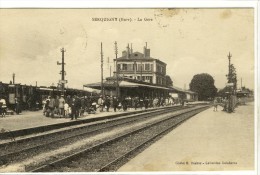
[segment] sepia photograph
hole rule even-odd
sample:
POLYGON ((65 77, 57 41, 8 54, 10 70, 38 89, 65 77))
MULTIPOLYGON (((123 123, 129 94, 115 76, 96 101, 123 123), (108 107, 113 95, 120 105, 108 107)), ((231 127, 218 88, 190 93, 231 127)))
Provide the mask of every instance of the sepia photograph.
POLYGON ((151 172, 155 173, 166 172, 176 173, 203 172, 215 173, 230 172, 256 172, 256 102, 256 78, 257 74, 256 53, 256 8, 252 7, 226 7, 208 8, 204 7, 136 8, 0 8, 0 173, 28 173, 45 172, 49 173, 82 172, 113 172, 122 173, 151 172))

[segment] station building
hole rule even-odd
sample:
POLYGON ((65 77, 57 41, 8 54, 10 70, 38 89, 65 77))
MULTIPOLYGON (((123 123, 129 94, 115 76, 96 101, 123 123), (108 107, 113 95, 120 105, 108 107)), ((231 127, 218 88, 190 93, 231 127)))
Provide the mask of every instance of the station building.
POLYGON ((114 59, 114 75, 111 77, 107 77, 102 86, 101 82, 83 85, 87 87, 101 90, 101 87, 103 87, 104 95, 116 96, 123 97, 135 97, 146 98, 144 97, 153 98, 166 98, 170 96, 170 94, 174 93, 178 94, 178 98, 186 99, 189 98, 189 101, 193 101, 197 100, 197 93, 189 91, 185 91, 179 88, 171 87, 167 86, 166 72, 166 68, 167 64, 161 60, 151 57, 150 53, 150 49, 146 47, 143 48, 143 53, 139 52, 133 52, 132 48, 130 49, 128 44, 127 50, 123 51, 121 57, 114 59))

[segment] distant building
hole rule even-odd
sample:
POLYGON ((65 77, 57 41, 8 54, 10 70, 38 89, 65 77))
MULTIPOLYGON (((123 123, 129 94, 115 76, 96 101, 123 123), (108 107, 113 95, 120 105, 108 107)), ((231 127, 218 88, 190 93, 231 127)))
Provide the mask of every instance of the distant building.
POLYGON ((150 49, 147 49, 147 47, 144 47, 143 53, 137 52, 132 52, 134 51, 128 47, 130 46, 128 46, 126 51, 122 51, 122 56, 116 59, 114 59, 114 63, 117 64, 118 75, 120 76, 138 80, 146 82, 153 84, 165 86, 166 84, 166 66, 167 64, 163 62, 158 59, 152 58, 150 55, 150 49))

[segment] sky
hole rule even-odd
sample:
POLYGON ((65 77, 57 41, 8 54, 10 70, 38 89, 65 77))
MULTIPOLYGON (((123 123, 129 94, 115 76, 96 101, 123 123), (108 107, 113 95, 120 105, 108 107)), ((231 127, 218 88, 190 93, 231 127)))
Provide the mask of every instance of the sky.
POLYGON ((61 78, 60 71, 62 67, 57 65, 57 61, 61 62, 61 48, 65 47, 65 66, 67 87, 82 89, 84 84, 100 82, 101 73, 100 64, 100 46, 103 42, 104 68, 104 78, 109 76, 109 67, 115 65, 111 62, 115 58, 114 43, 117 40, 119 57, 128 44, 132 43, 134 51, 142 52, 146 42, 151 51, 151 57, 159 59, 167 64, 167 74, 172 78, 174 86, 188 89, 193 76, 202 73, 208 73, 214 78, 216 87, 221 90, 227 82, 226 75, 228 71, 228 53, 232 54, 231 63, 236 67, 239 88, 242 80, 243 86, 254 89, 255 60, 254 55, 254 8, 193 9, 188 9, 0 9, 0 81, 8 83, 12 78, 12 74, 15 73, 15 82, 23 84, 32 85, 44 86, 56 85, 61 78), (94 21, 93 18, 117 18, 117 21, 94 21), (118 20, 122 18, 129 20, 123 21, 118 20), (110 61, 108 65, 108 56, 110 61))

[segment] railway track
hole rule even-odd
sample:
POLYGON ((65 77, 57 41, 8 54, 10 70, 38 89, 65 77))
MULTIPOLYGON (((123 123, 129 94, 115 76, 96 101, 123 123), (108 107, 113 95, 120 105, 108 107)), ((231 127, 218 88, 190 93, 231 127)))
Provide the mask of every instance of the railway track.
MULTIPOLYGON (((179 115, 184 115, 187 113, 196 113, 206 108, 194 107, 189 107, 185 109, 177 108, 170 108, 162 110, 163 109, 126 116, 118 118, 90 123, 72 127, 59 129, 55 131, 34 136, 27 137, 15 142, 11 142, 0 145, 1 150, 5 146, 5 153, 0 155, 1 164, 5 166, 10 166, 14 163, 28 159, 39 154, 44 154, 45 151, 56 150, 62 147, 70 145, 79 140, 86 140, 86 138, 94 138, 112 130, 120 130, 111 135, 108 135, 103 138, 98 139, 87 142, 72 151, 66 151, 54 156, 50 153, 51 158, 40 163, 38 161, 25 165, 23 171, 41 172, 42 171, 71 171, 66 169, 67 165, 70 161, 76 160, 83 155, 87 154, 92 156, 95 160, 99 157, 96 151, 104 148, 110 145, 119 144, 121 140, 143 132, 149 128, 155 127, 164 121, 167 122, 172 118, 177 119, 179 115), (174 112, 177 114, 165 117, 165 119, 158 119, 158 116, 173 114, 174 112), (122 129, 132 125, 137 125, 129 129, 122 129), (187 110, 184 113, 179 111, 187 110), (17 148, 18 144, 22 149, 17 148)), ((120 153, 120 156, 103 164, 102 167, 96 168, 94 165, 101 165, 97 163, 87 165, 93 168, 86 168, 82 171, 111 171, 109 167, 114 166, 115 162, 123 162, 121 160, 129 155, 131 153, 120 153)), ((138 147, 131 150, 133 152, 151 141, 147 141, 144 143, 140 143, 138 147)), ((94 159, 90 159, 88 155, 88 161, 84 160, 83 162, 88 162, 94 159)), ((153 139, 159 136, 161 134, 157 134, 153 139)), ((81 170, 72 169, 75 171, 81 171, 81 170)), ((109 149, 112 150, 113 146, 109 149)), ((100 153, 103 151, 97 151, 100 153)), ((102 154, 99 156, 103 157, 102 154)))

